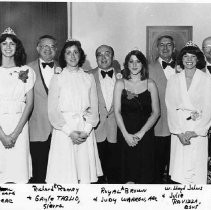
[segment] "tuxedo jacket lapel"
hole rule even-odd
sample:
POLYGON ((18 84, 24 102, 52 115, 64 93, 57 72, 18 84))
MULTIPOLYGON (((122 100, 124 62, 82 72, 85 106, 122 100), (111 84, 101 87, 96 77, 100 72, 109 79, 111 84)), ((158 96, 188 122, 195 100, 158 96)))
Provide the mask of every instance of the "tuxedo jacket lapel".
POLYGON ((108 111, 106 107, 105 99, 104 99, 101 87, 98 70, 98 67, 90 71, 90 73, 94 76, 96 84, 98 97, 99 108, 99 112, 100 120, 98 125, 95 129, 95 131, 97 142, 101 142, 105 141, 106 138, 108 142, 112 143, 116 143, 117 141, 117 126, 114 113, 112 108, 108 111))
POLYGON ((43 86, 47 95, 48 95, 48 89, 45 83, 42 73, 40 66, 40 62, 38 58, 38 64, 40 76, 43 84, 43 86))
POLYGON ((43 82, 41 76, 42 78, 41 74, 42 76, 39 64, 39 59, 37 59, 37 60, 31 63, 31 66, 34 70, 36 74, 36 78, 35 89, 39 89, 39 92, 43 94, 43 95, 47 97, 47 94, 45 90, 43 82))
MULTIPOLYGON (((99 73, 97 72, 99 72, 98 68, 95 68, 94 71, 94 75, 96 83, 96 84, 98 91, 99 99, 98 99, 100 103, 102 103, 105 108, 109 114, 110 113, 113 112, 113 104, 114 103, 113 99, 111 105, 110 110, 107 110, 105 100, 103 95, 101 86, 99 78, 99 73)), ((114 75, 112 75, 116 77, 116 74, 121 72, 121 70, 115 70, 115 68, 113 69, 114 71, 114 75)))
MULTIPOLYGON (((121 70, 120 69, 116 70, 114 67, 114 75, 117 81, 117 76, 116 78, 117 73, 121 73, 121 70)), ((114 107, 113 109, 114 101, 113 99, 111 105, 109 112, 109 113, 113 112, 113 111, 114 107)))
MULTIPOLYGON (((41 80, 46 93, 48 96, 48 88, 45 83, 42 73, 40 66, 40 61, 38 58, 38 67, 41 80)), ((55 68, 56 70, 57 65, 54 61, 54 75, 56 73, 55 68)))
POLYGON ((102 91, 100 82, 99 78, 98 69, 95 69, 95 71, 93 75, 94 75, 96 83, 97 90, 98 94, 98 99, 100 104, 101 103, 103 106, 103 108, 104 106, 107 111, 106 106, 105 99, 104 99, 102 91))

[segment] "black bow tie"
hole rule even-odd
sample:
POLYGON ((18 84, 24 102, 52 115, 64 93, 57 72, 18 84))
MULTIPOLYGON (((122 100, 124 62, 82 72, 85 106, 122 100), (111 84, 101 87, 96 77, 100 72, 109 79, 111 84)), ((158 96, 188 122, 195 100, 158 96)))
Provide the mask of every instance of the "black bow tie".
POLYGON ((175 66, 175 62, 173 61, 169 63, 168 63, 164 61, 162 61, 162 65, 164 70, 167 66, 171 66, 169 67, 174 68, 175 66))
POLYGON ((105 78, 106 74, 107 74, 111 79, 113 75, 113 70, 107 71, 103 71, 101 70, 102 77, 105 78))
POLYGON ((48 64, 49 67, 53 68, 54 64, 54 62, 49 62, 51 63, 42 63, 43 68, 45 68, 48 64))
POLYGON ((211 74, 211 66, 207 66, 207 68, 211 74))

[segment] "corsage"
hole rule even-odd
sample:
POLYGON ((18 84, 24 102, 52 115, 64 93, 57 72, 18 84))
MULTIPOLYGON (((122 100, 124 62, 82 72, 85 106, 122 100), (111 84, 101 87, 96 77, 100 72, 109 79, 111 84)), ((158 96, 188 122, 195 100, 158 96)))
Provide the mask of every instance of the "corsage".
POLYGON ((122 74, 121 73, 117 73, 116 76, 117 79, 122 79, 122 74))
POLYGON ((178 108, 175 110, 179 111, 177 110, 186 111, 190 112, 190 116, 185 119, 187 120, 191 120, 195 121, 201 119, 202 115, 202 110, 194 110, 183 108, 178 108))
POLYGON ((29 69, 28 69, 24 71, 22 70, 18 71, 20 72, 16 71, 15 70, 12 74, 11 72, 10 75, 13 75, 13 73, 16 73, 18 74, 18 79, 19 79, 24 83, 26 83, 28 78, 29 69))

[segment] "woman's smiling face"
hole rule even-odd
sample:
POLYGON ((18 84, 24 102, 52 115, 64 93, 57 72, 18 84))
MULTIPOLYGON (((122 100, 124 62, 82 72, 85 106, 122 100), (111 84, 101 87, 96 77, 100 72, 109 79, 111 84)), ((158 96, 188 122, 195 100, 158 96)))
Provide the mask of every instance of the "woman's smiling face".
POLYGON ((6 57, 10 57, 14 56, 16 49, 16 45, 11 38, 8 37, 4 40, 6 41, 1 42, 1 49, 2 55, 6 57))
POLYGON ((188 53, 187 53, 183 55, 182 61, 185 69, 190 69, 195 68, 198 60, 196 55, 188 53))
POLYGON ((80 54, 78 49, 77 46, 73 45, 73 46, 66 48, 65 53, 65 60, 67 64, 67 66, 73 67, 77 67, 80 59, 80 54))
POLYGON ((128 67, 130 71, 131 74, 136 75, 140 73, 143 65, 142 64, 140 60, 134 55, 131 55, 131 56, 128 62, 128 67))

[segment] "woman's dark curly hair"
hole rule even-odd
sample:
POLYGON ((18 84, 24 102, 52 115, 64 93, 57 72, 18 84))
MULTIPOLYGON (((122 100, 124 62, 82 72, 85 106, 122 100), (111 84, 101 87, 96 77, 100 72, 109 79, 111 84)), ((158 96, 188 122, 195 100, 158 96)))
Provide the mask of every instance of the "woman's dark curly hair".
POLYGON ((73 40, 75 41, 67 41, 61 51, 59 58, 59 64, 61 68, 67 67, 66 66, 65 55, 66 49, 72 46, 76 46, 77 47, 79 51, 80 57, 78 64, 79 68, 80 66, 81 68, 84 63, 86 58, 86 56, 81 46, 81 45, 80 41, 79 41, 73 40))
MULTIPOLYGON (((7 39, 5 38, 10 38, 16 45, 16 50, 14 55, 14 59, 15 65, 20 67, 21 66, 26 64, 27 54, 26 56, 25 50, 22 43, 15 35, 11 34, 2 34, 0 37, 0 43, 4 42, 7 39)), ((2 52, 0 49, 0 66, 2 66, 2 52)))
POLYGON ((148 67, 147 60, 143 53, 141 51, 137 50, 132 50, 134 51, 129 52, 126 56, 125 58, 123 74, 123 78, 127 79, 127 80, 131 78, 130 73, 130 69, 129 71, 128 64, 130 59, 132 55, 135 55, 140 62, 142 63, 141 76, 141 80, 144 80, 148 78, 148 67))
POLYGON ((183 56, 187 53, 192 54, 196 56, 198 61, 197 60, 196 68, 199 69, 203 69, 206 65, 206 63, 205 58, 203 53, 198 47, 194 46, 184 46, 186 47, 182 48, 177 58, 177 64, 183 69, 184 69, 183 60, 182 62, 183 56))

